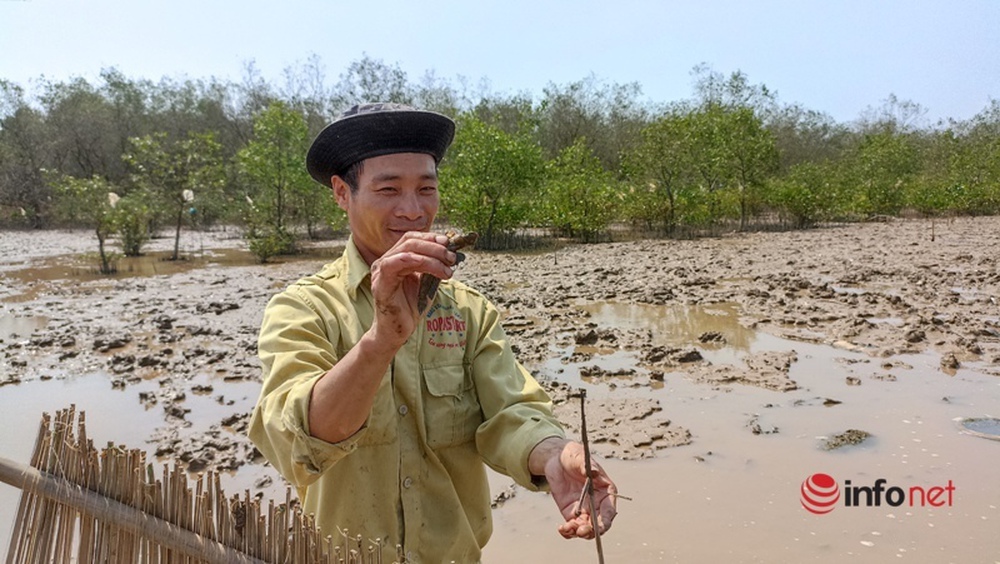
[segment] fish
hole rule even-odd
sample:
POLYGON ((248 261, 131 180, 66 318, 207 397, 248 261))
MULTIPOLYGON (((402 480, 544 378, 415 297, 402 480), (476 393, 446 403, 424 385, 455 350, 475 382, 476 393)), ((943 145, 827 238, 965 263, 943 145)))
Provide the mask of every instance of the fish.
MULTIPOLYGON (((433 299, 438 289, 441 279, 426 273, 422 273, 420 279, 417 307, 419 313, 423 313, 433 299)), ((450 230, 445 233, 449 240, 446 246, 449 250, 456 253, 456 267, 464 258, 464 254, 457 251, 472 246, 478 238, 477 232, 471 232, 464 234, 460 234, 453 230, 450 230)))

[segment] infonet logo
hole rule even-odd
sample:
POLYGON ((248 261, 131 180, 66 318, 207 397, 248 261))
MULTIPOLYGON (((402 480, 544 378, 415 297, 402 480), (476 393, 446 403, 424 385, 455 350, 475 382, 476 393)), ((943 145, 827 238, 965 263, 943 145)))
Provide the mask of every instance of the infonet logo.
POLYGON ((814 514, 823 514, 828 513, 834 509, 836 503, 840 498, 840 489, 833 477, 824 473, 818 473, 812 475, 803 482, 801 488, 801 502, 804 508, 814 514))
POLYGON ((906 503, 910 506, 933 507, 952 506, 955 487, 952 480, 948 480, 947 486, 934 486, 930 487, 912 486, 907 489, 896 486, 887 486, 887 480, 883 478, 876 479, 872 486, 853 486, 850 480, 845 480, 843 486, 843 496, 840 487, 832 476, 824 473, 817 473, 808 477, 802 484, 800 490, 802 507, 814 514, 827 514, 837 506, 837 502, 843 497, 843 506, 848 507, 880 507, 883 503, 896 508, 906 503))

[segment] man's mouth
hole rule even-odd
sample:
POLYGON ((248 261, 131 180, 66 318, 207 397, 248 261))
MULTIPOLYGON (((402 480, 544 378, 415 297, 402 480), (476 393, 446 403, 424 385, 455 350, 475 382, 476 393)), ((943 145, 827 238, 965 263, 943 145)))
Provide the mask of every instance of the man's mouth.
POLYGON ((413 226, 415 227, 395 228, 389 228, 389 231, 399 236, 401 236, 408 232, 413 231, 425 231, 428 229, 423 226, 413 226))

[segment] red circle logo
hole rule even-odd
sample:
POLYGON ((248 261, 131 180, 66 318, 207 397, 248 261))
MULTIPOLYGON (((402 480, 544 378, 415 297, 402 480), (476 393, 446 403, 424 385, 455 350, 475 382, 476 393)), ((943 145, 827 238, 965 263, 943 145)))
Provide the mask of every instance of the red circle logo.
POLYGON ((803 482, 801 488, 801 503, 804 508, 814 514, 825 514, 833 510, 840 497, 839 487, 833 477, 824 473, 817 473, 812 475, 803 482))

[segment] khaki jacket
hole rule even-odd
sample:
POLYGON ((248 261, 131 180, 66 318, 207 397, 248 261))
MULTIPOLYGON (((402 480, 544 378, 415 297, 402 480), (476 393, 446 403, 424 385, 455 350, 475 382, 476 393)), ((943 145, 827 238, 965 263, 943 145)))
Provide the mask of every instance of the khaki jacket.
POLYGON ((547 437, 565 435, 552 413, 550 398, 514 358, 494 306, 476 291, 456 281, 443 281, 430 309, 384 375, 368 420, 356 434, 335 445, 309 435, 309 400, 313 384, 356 344, 374 321, 369 269, 351 240, 342 257, 312 276, 302 279, 271 299, 266 309, 259 339, 259 354, 264 367, 263 388, 251 420, 249 436, 261 452, 296 489, 306 511, 314 514, 323 532, 338 539, 342 533, 383 540, 383 562, 396 560, 396 544, 401 545, 408 562, 476 562, 492 531, 490 495, 484 463, 532 491, 544 486, 530 476, 526 460, 534 446, 547 437))

